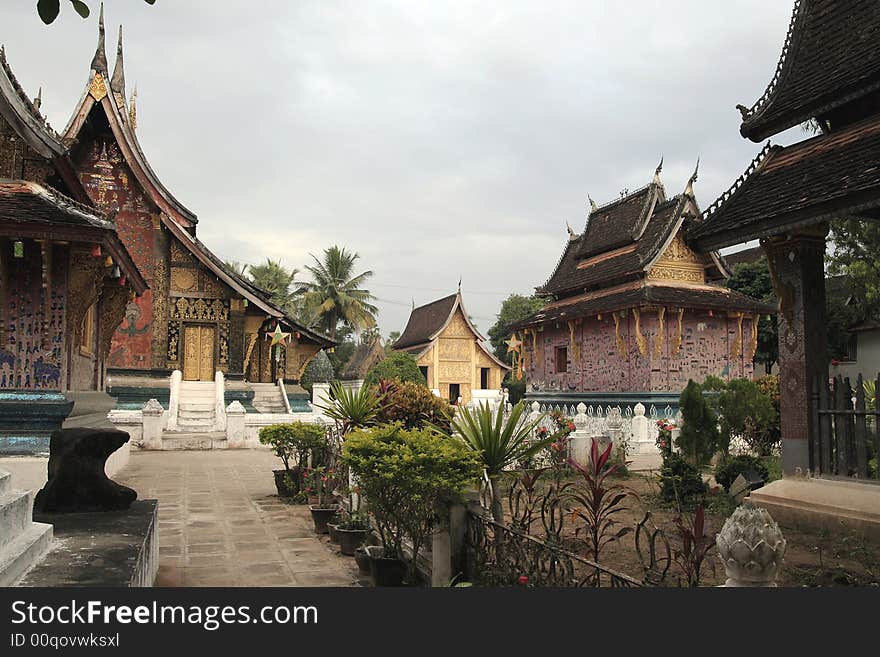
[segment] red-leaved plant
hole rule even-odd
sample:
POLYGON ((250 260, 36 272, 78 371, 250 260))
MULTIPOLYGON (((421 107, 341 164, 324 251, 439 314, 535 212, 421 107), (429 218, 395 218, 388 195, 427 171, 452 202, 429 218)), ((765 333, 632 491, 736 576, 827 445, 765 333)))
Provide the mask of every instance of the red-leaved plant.
POLYGON ((610 479, 621 467, 621 463, 608 463, 614 446, 610 444, 600 455, 598 443, 594 437, 591 444, 589 464, 585 467, 570 458, 569 463, 583 478, 567 491, 566 496, 569 501, 576 502, 581 508, 572 511, 572 519, 579 518, 584 521, 584 526, 577 529, 576 535, 583 531, 585 540, 590 550, 593 560, 598 562, 602 550, 607 544, 617 540, 634 530, 628 526, 617 529, 618 522, 614 516, 627 509, 624 503, 629 496, 636 497, 635 492, 619 482, 610 479))
MULTIPOLYGON (((715 538, 706 522, 704 509, 701 504, 697 508, 693 517, 685 520, 680 513, 674 520, 680 544, 673 550, 673 558, 687 581, 687 587, 699 587, 702 567, 710 550, 715 546, 715 538)), ((710 561, 710 564, 714 571, 714 563, 710 561)))

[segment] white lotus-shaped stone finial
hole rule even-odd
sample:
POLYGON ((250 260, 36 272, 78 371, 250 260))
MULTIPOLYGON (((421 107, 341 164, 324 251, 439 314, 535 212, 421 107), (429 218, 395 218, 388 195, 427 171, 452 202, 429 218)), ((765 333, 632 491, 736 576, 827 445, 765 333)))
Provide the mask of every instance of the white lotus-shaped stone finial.
POLYGON ((786 542, 777 524, 765 509, 755 506, 747 499, 727 520, 716 538, 719 555, 728 577, 725 587, 757 587, 776 586, 775 580, 786 550, 786 542))

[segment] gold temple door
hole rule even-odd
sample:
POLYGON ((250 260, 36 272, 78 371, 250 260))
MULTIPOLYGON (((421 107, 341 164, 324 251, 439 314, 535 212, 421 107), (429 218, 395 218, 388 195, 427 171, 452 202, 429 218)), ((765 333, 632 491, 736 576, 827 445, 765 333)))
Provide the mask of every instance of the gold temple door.
POLYGON ((215 340, 215 328, 207 326, 186 325, 184 329, 184 345, 183 378, 190 381, 213 381, 215 368, 214 362, 215 340))

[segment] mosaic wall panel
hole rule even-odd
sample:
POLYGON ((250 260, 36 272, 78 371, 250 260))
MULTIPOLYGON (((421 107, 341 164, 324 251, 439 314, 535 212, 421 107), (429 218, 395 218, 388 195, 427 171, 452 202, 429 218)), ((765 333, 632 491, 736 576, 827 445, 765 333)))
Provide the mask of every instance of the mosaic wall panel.
POLYGON ((575 332, 575 341, 580 343, 581 359, 574 360, 570 333, 567 325, 549 326, 537 334, 539 350, 532 349, 532 336, 526 337, 527 381, 531 389, 589 392, 633 392, 637 391, 676 392, 681 390, 691 378, 701 381, 711 374, 724 378, 751 377, 753 373, 752 363, 742 355, 747 352, 751 327, 750 320, 743 321, 743 340, 737 356, 732 356, 731 351, 739 332, 737 320, 716 312, 712 318, 706 312, 685 312, 682 318, 681 341, 678 345, 678 315, 674 309, 668 309, 661 324, 656 309, 640 311, 637 331, 635 314, 631 311, 618 320, 617 330, 612 315, 605 314, 600 322, 596 317, 585 319, 575 332), (569 355, 568 372, 556 373, 555 352, 557 347, 566 347, 569 355))
POLYGON ((112 338, 108 366, 118 368, 149 369, 153 363, 152 333, 154 296, 162 292, 154 289, 156 268, 154 208, 137 183, 111 134, 84 143, 75 150, 74 160, 81 179, 92 200, 103 210, 113 216, 120 237, 151 289, 126 307, 125 319, 112 338))
POLYGON ((47 302, 43 288, 42 259, 39 245, 28 239, 25 243, 25 257, 21 259, 9 258, 5 264, 7 280, 2 282, 8 291, 4 315, 5 329, 5 343, 0 350, 0 389, 56 390, 61 388, 65 348, 65 314, 67 279, 67 261, 66 250, 57 247, 53 249, 51 264, 50 294, 47 302))

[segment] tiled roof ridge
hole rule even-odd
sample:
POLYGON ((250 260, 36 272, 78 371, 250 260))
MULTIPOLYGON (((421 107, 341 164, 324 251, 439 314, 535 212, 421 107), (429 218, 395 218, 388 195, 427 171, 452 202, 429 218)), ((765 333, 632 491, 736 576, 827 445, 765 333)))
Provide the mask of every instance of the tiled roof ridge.
POLYGON ((774 75, 769 83, 762 96, 755 102, 751 108, 745 108, 745 106, 738 106, 742 114, 743 124, 754 120, 766 106, 771 97, 778 88, 781 78, 788 72, 789 56, 792 50, 793 37, 799 33, 796 28, 807 12, 800 13, 805 4, 804 0, 795 0, 794 6, 788 29, 774 75))
POLYGON ((46 118, 37 108, 24 90, 14 74, 8 62, 5 51, 5 46, 0 46, 0 65, 8 78, 24 106, 31 115, 42 124, 47 134, 57 141, 60 146, 62 144, 60 135, 49 125, 46 118))
POLYGON ((633 197, 643 193, 656 184, 657 183, 651 182, 633 191, 629 191, 624 195, 600 205, 597 205, 596 209, 592 210, 591 211, 588 216, 611 209, 617 205, 633 197))
POLYGON ((569 250, 575 246, 580 244, 581 240, 586 233, 581 234, 577 240, 567 240, 564 248, 549 276, 543 284, 535 288, 538 295, 543 294, 542 290, 545 290, 554 277, 558 272, 563 261, 568 254, 569 250))
MULTIPOLYGON (((704 225, 707 220, 720 209, 721 206, 736 194, 740 190, 755 171, 762 166, 769 156, 779 150, 782 147, 771 145, 769 139, 764 147, 755 157, 746 169, 723 194, 722 194, 702 213, 700 225, 704 225)), ((697 233, 699 227, 695 227, 697 233)))
POLYGON ((51 187, 34 181, 28 180, 0 179, 0 185, 13 185, 21 189, 21 193, 27 190, 35 196, 39 196, 54 205, 59 209, 70 214, 77 214, 93 223, 99 222, 104 228, 115 230, 115 226, 105 213, 94 207, 81 203, 51 187))

